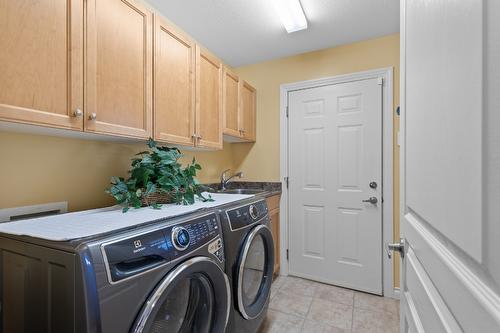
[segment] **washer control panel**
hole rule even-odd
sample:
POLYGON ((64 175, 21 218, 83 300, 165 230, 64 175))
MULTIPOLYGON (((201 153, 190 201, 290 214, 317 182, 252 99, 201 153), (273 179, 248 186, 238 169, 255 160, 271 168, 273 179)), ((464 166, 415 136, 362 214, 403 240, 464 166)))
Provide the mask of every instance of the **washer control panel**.
POLYGON ((152 231, 139 234, 103 244, 101 248, 108 270, 110 282, 113 283, 138 274, 181 257, 203 246, 207 246, 207 251, 213 255, 220 261, 224 261, 222 238, 219 222, 215 213, 207 215, 152 231))
POLYGON ((261 200, 261 201, 227 210, 226 213, 227 219, 229 220, 232 230, 240 229, 252 224, 266 216, 268 213, 268 208, 265 200, 261 200))

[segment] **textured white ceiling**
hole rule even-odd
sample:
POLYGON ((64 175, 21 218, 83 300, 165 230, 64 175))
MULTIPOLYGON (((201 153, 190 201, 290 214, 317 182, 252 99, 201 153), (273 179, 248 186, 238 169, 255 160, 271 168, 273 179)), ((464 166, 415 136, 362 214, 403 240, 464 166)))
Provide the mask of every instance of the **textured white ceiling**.
POLYGON ((310 27, 306 30, 287 34, 278 17, 271 0, 146 0, 170 20, 184 30, 230 65, 234 67, 292 55, 391 34, 399 31, 399 0, 300 0, 310 27))

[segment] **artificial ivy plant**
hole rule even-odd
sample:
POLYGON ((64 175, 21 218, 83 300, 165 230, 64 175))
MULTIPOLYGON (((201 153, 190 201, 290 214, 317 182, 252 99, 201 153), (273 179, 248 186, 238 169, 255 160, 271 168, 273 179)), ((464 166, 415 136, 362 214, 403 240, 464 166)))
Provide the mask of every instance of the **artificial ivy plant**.
POLYGON ((149 150, 138 153, 131 163, 130 177, 126 179, 114 176, 111 179, 111 187, 105 191, 113 196, 118 204, 123 205, 123 212, 128 211, 130 207, 139 208, 143 206, 150 206, 157 209, 161 207, 161 202, 147 199, 159 194, 164 194, 164 197, 169 197, 171 202, 187 205, 195 203, 195 196, 204 201, 212 201, 211 196, 205 197, 201 194, 202 190, 198 181, 195 177, 198 170, 201 170, 201 166, 193 158, 192 162, 184 167, 178 161, 182 155, 178 148, 171 148, 164 146, 158 146, 154 140, 150 138, 147 143, 149 150))

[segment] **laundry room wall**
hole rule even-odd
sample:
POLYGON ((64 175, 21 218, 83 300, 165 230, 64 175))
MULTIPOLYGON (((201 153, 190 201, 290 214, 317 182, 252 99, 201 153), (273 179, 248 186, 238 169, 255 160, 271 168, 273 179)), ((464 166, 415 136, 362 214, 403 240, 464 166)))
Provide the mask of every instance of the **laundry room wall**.
MULTIPOLYGON (((0 209, 4 208, 38 204, 61 201, 68 201, 69 211, 75 211, 113 205, 113 198, 103 191, 109 186, 110 177, 114 175, 126 177, 130 164, 130 160, 136 153, 145 149, 145 143, 129 144, 106 141, 96 141, 37 135, 4 132, 0 132, 0 209)), ((199 179, 203 182, 217 182, 221 170, 232 167, 231 146, 226 144, 223 151, 205 152, 181 150, 185 155, 181 162, 189 162, 194 156, 202 166, 199 179)))
MULTIPOLYGON (((394 110, 399 104, 399 54, 400 48, 399 33, 379 38, 312 52, 237 68, 236 72, 252 84, 257 90, 257 142, 253 144, 239 144, 233 148, 233 164, 236 169, 244 171, 246 180, 274 181, 280 181, 280 134, 279 130, 280 122, 280 85, 287 83, 387 67, 394 67, 394 110)), ((396 143, 393 147, 394 159, 394 229, 394 239, 399 239, 399 148, 396 143)), ((396 137, 399 127, 399 119, 394 112, 394 143, 397 142, 396 137)), ((395 258, 394 275, 395 281, 399 281, 399 259, 395 258)))

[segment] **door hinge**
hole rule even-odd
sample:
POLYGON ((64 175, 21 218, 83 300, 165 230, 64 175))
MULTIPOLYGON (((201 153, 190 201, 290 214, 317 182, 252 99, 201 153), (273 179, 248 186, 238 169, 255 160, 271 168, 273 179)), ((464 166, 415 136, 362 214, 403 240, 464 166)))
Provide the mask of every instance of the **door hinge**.
POLYGON ((378 85, 383 85, 383 81, 384 81, 383 77, 379 77, 377 81, 378 85))
POLYGON ((287 190, 289 187, 289 177, 284 177, 284 179, 286 186, 287 190))
POLYGON ((287 248, 286 253, 286 260, 289 261, 289 251, 287 248))
POLYGON ((288 119, 289 115, 289 108, 290 107, 286 106, 286 116, 288 119))

